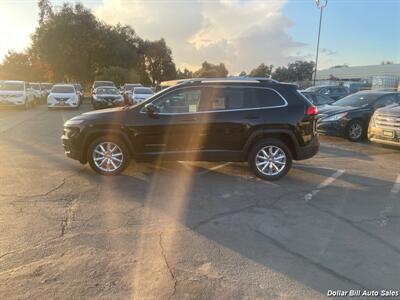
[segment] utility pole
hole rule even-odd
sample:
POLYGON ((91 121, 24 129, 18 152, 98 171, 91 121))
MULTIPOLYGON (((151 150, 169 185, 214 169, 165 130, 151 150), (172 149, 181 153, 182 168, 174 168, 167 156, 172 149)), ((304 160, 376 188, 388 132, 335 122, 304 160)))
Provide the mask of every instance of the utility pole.
POLYGON ((317 47, 315 65, 315 69, 314 74, 313 85, 315 85, 316 81, 317 70, 318 62, 319 47, 320 39, 321 27, 322 21, 323 9, 327 6, 328 0, 315 0, 317 6, 320 10, 319 28, 318 32, 317 47))

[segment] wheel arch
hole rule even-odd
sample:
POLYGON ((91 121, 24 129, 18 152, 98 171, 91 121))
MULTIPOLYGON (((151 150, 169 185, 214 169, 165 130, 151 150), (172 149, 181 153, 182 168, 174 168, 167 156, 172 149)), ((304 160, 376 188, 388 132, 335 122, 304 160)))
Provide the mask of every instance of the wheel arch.
POLYGON ((121 130, 117 129, 97 129, 99 130, 94 130, 89 133, 84 137, 82 150, 82 163, 86 163, 88 159, 87 156, 88 149, 91 143, 96 139, 100 137, 108 137, 106 136, 116 137, 120 138, 126 145, 128 148, 131 155, 133 155, 134 151, 134 148, 127 134, 121 130))
POLYGON ((287 129, 261 129, 252 133, 246 142, 244 147, 244 151, 246 158, 247 158, 252 148, 260 139, 269 138, 275 138, 285 143, 291 152, 293 158, 296 159, 297 157, 299 146, 295 134, 291 131, 287 129))

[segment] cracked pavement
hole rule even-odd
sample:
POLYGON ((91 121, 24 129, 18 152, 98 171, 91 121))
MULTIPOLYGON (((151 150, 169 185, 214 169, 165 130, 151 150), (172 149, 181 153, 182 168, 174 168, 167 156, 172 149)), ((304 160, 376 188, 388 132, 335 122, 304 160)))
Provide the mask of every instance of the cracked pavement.
POLYGON ((90 108, 85 104, 80 111, 57 110, 49 112, 42 106, 26 111, 0 110, 0 273, 0 299, 303 299, 324 299, 328 289, 398 289, 400 274, 400 195, 391 193, 391 189, 400 171, 400 151, 364 143, 354 144, 343 139, 322 137, 321 153, 313 159, 295 163, 292 171, 284 179, 274 182, 265 182, 252 176, 245 164, 233 163, 219 167, 217 163, 198 162, 164 163, 160 165, 132 163, 121 177, 101 177, 85 166, 65 157, 60 140, 63 121, 90 108), (307 202, 303 198, 332 176, 336 169, 345 172, 322 188, 307 202))

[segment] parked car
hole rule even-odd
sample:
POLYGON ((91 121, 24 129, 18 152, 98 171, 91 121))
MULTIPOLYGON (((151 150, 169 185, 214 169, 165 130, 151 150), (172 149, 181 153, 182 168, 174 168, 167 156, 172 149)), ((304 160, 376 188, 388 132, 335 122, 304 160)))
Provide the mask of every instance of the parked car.
POLYGON ((115 87, 115 84, 111 81, 94 81, 93 85, 92 86, 92 93, 97 87, 104 86, 115 87))
POLYGON ((97 87, 93 93, 93 98, 92 102, 94 110, 95 109, 122 106, 124 105, 124 100, 118 89, 114 87, 97 87))
POLYGON ((35 103, 39 104, 40 103, 44 103, 45 99, 45 94, 42 90, 40 84, 41 83, 29 83, 29 84, 32 89, 33 95, 34 93, 35 103))
POLYGON ((79 98, 79 100, 80 106, 83 102, 84 94, 83 92, 83 89, 81 85, 82 84, 76 83, 73 84, 77 94, 79 98))
POLYGON ((346 137, 351 141, 360 141, 366 137, 369 122, 372 115, 376 109, 395 103, 398 103, 399 99, 399 94, 395 93, 380 91, 362 91, 348 96, 335 102, 331 105, 320 108, 320 119, 317 126, 319 132, 324 134, 331 135, 342 136, 346 137))
POLYGON ((346 87, 342 86, 331 86, 323 85, 321 86, 313 86, 306 89, 305 92, 312 92, 330 97, 332 99, 337 100, 342 98, 348 95, 349 93, 348 89, 346 87))
POLYGON ((51 83, 40 83, 41 89, 44 94, 45 98, 46 101, 48 96, 48 95, 50 92, 50 91, 53 86, 53 84, 51 83))
POLYGON ((59 108, 79 108, 80 105, 79 96, 76 92, 74 85, 70 84, 57 84, 53 86, 47 99, 48 109, 59 108))
POLYGON ((133 104, 133 101, 132 96, 134 88, 141 87, 143 87, 143 85, 139 83, 125 83, 122 87, 121 91, 124 98, 126 104, 133 104))
POLYGON ((131 158, 136 161, 165 160, 247 161, 252 171, 262 179, 274 180, 283 176, 290 170, 293 160, 307 159, 315 155, 319 148, 319 139, 316 131, 317 109, 298 92, 295 85, 285 84, 269 79, 225 79, 200 79, 187 81, 159 92, 142 103, 133 106, 88 112, 71 119, 64 124, 64 132, 62 139, 66 155, 83 163, 89 162, 90 166, 98 173, 104 175, 115 175, 121 173, 128 165, 131 158))
POLYGON ((21 81, 0 81, 0 106, 9 106, 22 107, 26 109, 33 106, 35 102, 35 97, 32 89, 27 82, 21 81))
POLYGON ((135 104, 140 103, 144 101, 148 98, 152 96, 154 93, 152 89, 151 88, 143 87, 135 87, 133 90, 131 98, 132 98, 132 104, 135 104))
POLYGON ((318 107, 326 105, 330 105, 336 101, 326 96, 316 93, 313 92, 299 91, 314 105, 318 107))
MULTIPOLYGON (((368 133, 368 137, 370 141, 375 142, 381 144, 390 145, 400 147, 400 101, 396 103, 383 108, 376 110, 370 122, 368 133)), ((400 98, 400 94, 396 95, 400 98)))

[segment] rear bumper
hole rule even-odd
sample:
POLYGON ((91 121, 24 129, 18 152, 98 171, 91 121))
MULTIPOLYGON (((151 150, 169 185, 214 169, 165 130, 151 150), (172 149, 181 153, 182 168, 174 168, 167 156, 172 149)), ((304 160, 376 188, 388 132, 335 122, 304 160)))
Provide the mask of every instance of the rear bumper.
POLYGON ((294 158, 296 160, 304 160, 312 157, 316 155, 319 151, 320 145, 319 137, 317 134, 310 142, 310 143, 305 146, 300 146, 297 148, 296 155, 294 158))

